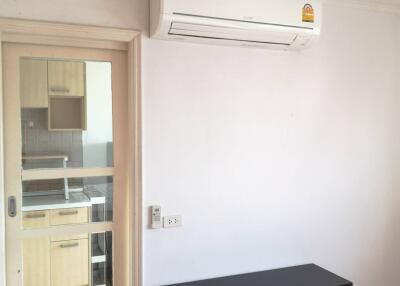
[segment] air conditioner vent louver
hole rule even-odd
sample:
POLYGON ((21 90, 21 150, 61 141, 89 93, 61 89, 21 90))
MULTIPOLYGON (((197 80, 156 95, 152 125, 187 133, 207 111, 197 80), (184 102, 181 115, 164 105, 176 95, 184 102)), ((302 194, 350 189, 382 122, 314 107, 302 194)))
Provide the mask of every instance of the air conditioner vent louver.
MULTIPOLYGON (((170 35, 198 38, 216 40, 222 40, 242 42, 255 43, 273 45, 277 45, 290 46, 295 40, 298 34, 292 33, 283 34, 278 31, 274 31, 273 29, 269 29, 268 25, 261 24, 265 26, 264 29, 252 29, 249 27, 237 25, 235 26, 209 25, 195 24, 179 22, 173 22, 168 33, 170 35)), ((246 23, 246 25, 252 25, 247 23, 246 23)))
POLYGON ((309 30, 313 30, 315 28, 311 27, 297 26, 292 25, 288 25, 272 23, 259 22, 255 21, 245 20, 240 20, 227 18, 211 17, 202 15, 188 14, 174 12, 173 14, 179 16, 194 17, 198 18, 202 18, 212 20, 216 20, 229 21, 236 22, 253 24, 257 24, 273 26, 285 27, 290 28, 296 28, 309 30))

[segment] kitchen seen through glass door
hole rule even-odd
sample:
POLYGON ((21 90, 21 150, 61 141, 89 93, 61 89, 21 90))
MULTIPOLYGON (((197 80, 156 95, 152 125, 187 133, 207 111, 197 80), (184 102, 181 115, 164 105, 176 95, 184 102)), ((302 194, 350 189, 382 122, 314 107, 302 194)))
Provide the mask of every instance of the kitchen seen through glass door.
MULTIPOLYGON (((97 167, 113 167, 112 97, 111 82, 111 64, 106 62, 78 61, 38 58, 20 58, 20 79, 22 158, 22 170, 35 169, 97 167)), ((112 232, 86 233, 70 236, 54 236, 23 241, 23 264, 24 286, 52 285, 90 285, 112 285, 112 232), (41 263, 35 263, 39 257, 41 263)), ((56 179, 23 180, 22 185, 23 196, 22 200, 23 229, 47 228, 52 226, 112 221, 113 207, 113 176, 71 178, 67 177, 56 179)))

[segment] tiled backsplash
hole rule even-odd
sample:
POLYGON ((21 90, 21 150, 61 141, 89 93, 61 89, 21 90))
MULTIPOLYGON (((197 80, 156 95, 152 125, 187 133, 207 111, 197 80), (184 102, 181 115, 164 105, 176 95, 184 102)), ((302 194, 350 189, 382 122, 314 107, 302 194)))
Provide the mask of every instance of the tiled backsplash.
MULTIPOLYGON (((22 121, 22 131, 23 155, 31 156, 36 155, 67 155, 69 159, 67 163, 67 167, 83 167, 82 131, 48 131, 47 124, 47 109, 22 109, 21 113, 22 121)), ((62 161, 58 159, 59 160, 26 160, 23 165, 23 169, 42 168, 53 168, 62 167, 62 161)))

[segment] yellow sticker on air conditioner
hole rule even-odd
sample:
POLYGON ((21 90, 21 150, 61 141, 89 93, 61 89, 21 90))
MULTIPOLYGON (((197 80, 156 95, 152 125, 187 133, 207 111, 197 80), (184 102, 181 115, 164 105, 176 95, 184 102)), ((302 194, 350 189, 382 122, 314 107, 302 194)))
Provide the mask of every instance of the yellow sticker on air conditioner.
POLYGON ((314 10, 311 4, 307 4, 303 7, 302 20, 304 22, 314 23, 314 19, 315 15, 314 14, 314 10))

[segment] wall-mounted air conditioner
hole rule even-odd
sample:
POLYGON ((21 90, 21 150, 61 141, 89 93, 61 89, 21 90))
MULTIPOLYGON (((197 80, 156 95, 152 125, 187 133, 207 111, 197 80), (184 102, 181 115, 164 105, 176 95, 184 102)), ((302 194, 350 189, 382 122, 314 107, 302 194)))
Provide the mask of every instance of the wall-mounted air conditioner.
POLYGON ((159 39, 229 45, 267 48, 290 49, 302 49, 308 47, 320 34, 322 15, 322 6, 319 0, 312 0, 308 1, 302 0, 151 0, 151 37, 159 39))

